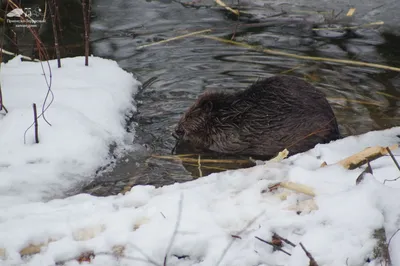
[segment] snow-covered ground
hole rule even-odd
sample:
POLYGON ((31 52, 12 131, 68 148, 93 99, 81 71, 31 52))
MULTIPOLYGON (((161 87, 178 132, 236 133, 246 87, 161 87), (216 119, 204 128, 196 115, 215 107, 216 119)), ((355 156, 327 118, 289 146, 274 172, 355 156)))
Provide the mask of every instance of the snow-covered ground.
MULTIPOLYGON (((129 136, 123 130, 124 113, 132 106, 131 97, 138 85, 131 75, 119 69, 115 62, 91 57, 91 67, 85 69, 82 58, 63 59, 63 68, 58 70, 52 60, 54 101, 46 116, 53 126, 48 126, 40 119, 40 144, 33 144, 32 129, 27 134, 27 144, 23 144, 23 132, 32 121, 31 102, 41 103, 46 92, 40 65, 16 60, 2 66, 2 88, 6 105, 10 113, 0 118, 0 265, 22 265, 43 266, 63 262, 67 265, 79 265, 76 258, 87 252, 95 253, 91 265, 228 265, 233 266, 272 265, 308 266, 308 260, 298 243, 302 242, 320 265, 381 265, 377 261, 365 262, 373 258, 376 242, 373 237, 375 229, 385 228, 388 240, 400 226, 400 181, 382 183, 386 179, 397 178, 400 173, 389 156, 383 157, 372 163, 373 175, 369 175, 357 186, 354 182, 363 169, 347 170, 334 163, 367 147, 377 145, 384 146, 399 143, 400 128, 374 132, 357 137, 350 137, 324 145, 318 145, 312 150, 279 162, 270 162, 250 168, 214 174, 194 181, 157 188, 150 186, 137 186, 125 195, 98 197, 82 194, 67 198, 44 201, 85 178, 89 178, 97 168, 107 162, 108 146, 113 141, 125 147, 129 136), (298 213, 290 208, 311 196, 292 192, 284 199, 281 193, 287 190, 268 191, 268 186, 281 181, 290 181, 313 187, 316 193, 315 202, 319 209, 298 213), (256 239, 270 240, 274 232, 294 242, 297 246, 284 245, 283 249, 292 254, 287 255, 256 239), (21 257, 20 253, 37 253, 33 256, 21 257), (328 163, 327 167, 319 168, 323 161, 328 163)), ((400 232, 391 240, 390 249, 393 265, 400 266, 400 232)))
MULTIPOLYGON (((125 132, 125 114, 135 108, 131 97, 137 90, 139 83, 128 73, 119 68, 116 62, 94 57, 89 58, 91 66, 85 67, 83 57, 62 59, 62 67, 58 69, 56 60, 50 61, 51 73, 47 63, 21 62, 19 56, 1 67, 1 81, 4 103, 10 113, 4 116, 4 110, 0 114, 0 207, 7 207, 11 204, 23 203, 56 197, 62 191, 83 180, 94 177, 95 170, 110 161, 109 154, 109 144, 116 143, 120 149, 128 148, 134 138, 125 132), (33 122, 33 113, 32 104, 36 102, 39 115, 48 90, 44 72, 54 94, 54 101, 45 113, 45 117, 53 126, 49 126, 42 117, 38 120, 39 128, 39 144, 34 144, 34 126, 27 131, 24 145, 24 133, 33 122)), ((51 102, 52 97, 49 96, 45 106, 51 102)))

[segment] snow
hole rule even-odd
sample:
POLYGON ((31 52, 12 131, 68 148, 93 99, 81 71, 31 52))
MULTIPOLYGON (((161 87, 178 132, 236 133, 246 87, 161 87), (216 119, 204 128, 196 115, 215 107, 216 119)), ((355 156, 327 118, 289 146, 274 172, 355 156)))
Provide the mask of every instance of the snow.
MULTIPOLYGON (((40 144, 32 144, 33 133, 29 131, 27 144, 23 145, 23 132, 31 122, 31 102, 42 103, 46 91, 38 64, 13 61, 2 67, 2 90, 10 113, 0 119, 0 265, 54 265, 63 261, 67 265, 79 265, 76 258, 85 252, 95 253, 90 265, 163 265, 167 253, 167 265, 239 265, 286 265, 293 266, 308 265, 308 259, 298 243, 302 242, 320 265, 380 265, 379 261, 365 262, 373 257, 376 241, 373 236, 375 230, 385 228, 387 240, 400 228, 400 180, 383 184, 384 180, 399 177, 399 171, 389 156, 382 157, 371 163, 374 175, 368 174, 358 186, 354 182, 363 169, 347 170, 334 163, 370 146, 388 146, 399 142, 400 127, 347 138, 316 147, 308 152, 296 155, 280 162, 266 162, 251 168, 217 173, 189 182, 156 188, 152 186, 136 186, 124 195, 96 197, 85 194, 47 200, 77 182, 89 178, 96 169, 108 161, 108 144, 115 142, 128 150, 127 140, 132 136, 126 134, 123 128, 124 113, 132 107, 131 96, 138 84, 131 75, 119 69, 114 62, 98 58, 91 58, 91 68, 82 67, 82 58, 63 59, 63 69, 56 69, 52 60, 55 100, 46 115, 53 127, 49 127, 40 119, 40 144), (292 207, 312 197, 291 191, 285 200, 280 194, 288 191, 281 188, 273 192, 268 191, 269 186, 281 181, 295 182, 315 188, 317 209, 297 213, 292 207), (274 232, 295 243, 296 248, 286 244, 282 248, 293 255, 289 256, 254 238, 269 240, 274 232), (31 245, 40 246, 40 252, 32 256, 21 257, 20 251, 31 245), (323 161, 329 164, 325 167, 319 167, 323 161)), ((400 233, 391 239, 390 249, 393 265, 400 266, 400 233)), ((392 153, 398 156, 399 150, 392 153)))
MULTIPOLYGON (((56 60, 50 61, 51 73, 46 63, 22 62, 19 57, 3 65, 1 71, 2 88, 4 103, 10 113, 5 116, 0 116, 0 206, 35 201, 58 196, 60 192, 79 182, 92 178, 96 169, 110 161, 109 154, 109 144, 116 143, 120 150, 128 148, 133 139, 124 129, 124 114, 135 109, 131 98, 140 84, 128 73, 119 68, 116 62, 91 56, 89 66, 84 66, 84 57, 62 59, 62 67, 58 69, 56 60), (45 117, 53 126, 48 125, 41 117, 38 121, 39 127, 39 144, 34 144, 34 127, 29 129, 26 136, 26 144, 24 144, 24 132, 33 123, 33 113, 32 104, 36 102, 39 115, 48 89, 43 73, 44 69, 49 83, 51 74, 51 88, 54 94, 54 101, 45 113, 45 117)), ((47 107, 51 100, 49 96, 45 106, 47 107)))

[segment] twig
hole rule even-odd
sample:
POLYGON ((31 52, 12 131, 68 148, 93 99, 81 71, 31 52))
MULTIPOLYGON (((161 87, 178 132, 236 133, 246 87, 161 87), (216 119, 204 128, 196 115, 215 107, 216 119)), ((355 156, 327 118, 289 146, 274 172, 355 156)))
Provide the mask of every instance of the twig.
POLYGON ((3 55, 4 54, 15 56, 19 56, 18 55, 23 59, 25 59, 31 61, 40 62, 40 60, 36 59, 26 56, 14 53, 4 49, 0 49, 0 51, 3 55))
POLYGON ((239 21, 237 21, 236 25, 235 23, 235 28, 231 37, 231 40, 234 40, 239 26, 239 21))
POLYGON ((269 186, 269 190, 271 191, 278 188, 278 187, 282 187, 290 190, 308 195, 314 197, 315 195, 314 189, 311 187, 305 185, 292 182, 282 182, 269 186))
POLYGON ((382 21, 378 21, 376 22, 370 23, 357 26, 352 26, 337 28, 314 28, 311 30, 315 31, 332 30, 332 31, 337 30, 345 30, 356 29, 364 27, 374 26, 378 25, 382 25, 385 23, 382 21))
POLYGON ((272 246, 273 247, 277 250, 278 250, 290 256, 292 255, 288 252, 284 250, 280 247, 279 246, 272 243, 268 241, 262 239, 256 236, 254 237, 259 240, 260 240, 260 241, 272 246))
POLYGON ((205 33, 213 31, 210 29, 205 29, 207 30, 203 30, 190 33, 182 35, 175 37, 160 41, 151 43, 149 44, 138 46, 137 49, 141 49, 147 47, 155 45, 169 42, 175 40, 181 39, 187 37, 196 35, 205 33))
MULTIPOLYGON (((379 158, 387 154, 388 152, 386 148, 387 147, 374 146, 376 147, 369 147, 358 153, 348 157, 338 162, 338 164, 349 170, 355 169, 368 162, 366 161, 370 162, 379 158)), ((392 150, 396 149, 400 146, 396 144, 389 147, 392 150)))
POLYGON ((399 171, 400 171, 400 167, 397 161, 394 156, 389 147, 386 147, 386 149, 392 159, 399 171))
POLYGON ((215 2, 219 5, 223 7, 234 14, 238 16, 239 16, 239 11, 231 8, 228 6, 223 2, 221 1, 223 0, 215 0, 215 2))
POLYGON ((282 150, 282 151, 278 153, 278 155, 273 158, 268 161, 270 162, 279 162, 286 158, 287 158, 287 157, 289 153, 290 152, 286 149, 282 150))
MULTIPOLYGON (((249 227, 260 217, 267 211, 264 210, 261 212, 248 223, 241 231, 234 235, 241 237, 240 236, 241 232, 242 233, 249 227)), ((226 247, 220 257, 216 265, 217 266, 221 263, 227 252, 237 237, 232 237, 232 239, 228 245, 226 247)))
POLYGON ((201 163, 201 156, 199 153, 198 158, 198 163, 199 177, 202 177, 203 176, 201 166, 202 168, 201 163))
POLYGON ((55 0, 52 0, 52 2, 47 2, 48 6, 49 4, 49 9, 52 21, 52 25, 54 38, 54 42, 56 55, 57 58, 58 68, 61 68, 61 58, 60 54, 58 38, 57 31, 57 25, 55 15, 55 7, 56 5, 55 0))
POLYGON ((4 109, 7 114, 8 112, 8 111, 5 106, 4 107, 2 94, 1 83, 0 85, 0 111, 4 109))
POLYGON ((86 25, 87 31, 87 37, 85 36, 87 38, 86 43, 85 52, 86 50, 87 56, 89 56, 90 50, 89 40, 90 32, 90 24, 91 18, 92 4, 92 0, 88 0, 87 13, 87 27, 86 25))
POLYGON ((36 105, 37 104, 33 103, 34 120, 35 128, 35 143, 39 144, 37 143, 39 143, 38 130, 37 112, 36 105))
POLYGON ((299 243, 305 253, 310 260, 309 265, 310 266, 318 266, 317 262, 315 260, 311 254, 311 253, 307 251, 301 242, 299 243))
POLYGON ((143 90, 152 85, 157 79, 157 77, 152 77, 150 78, 144 82, 143 83, 141 87, 142 87, 142 91, 143 90))
MULTIPOLYGON (((228 160, 222 159, 202 159, 202 162, 205 163, 225 163, 242 164, 251 162, 250 160, 238 159, 231 159, 233 160, 226 159, 228 160)), ((198 159, 196 158, 185 158, 178 156, 173 155, 173 156, 153 155, 151 157, 160 159, 179 160, 183 162, 194 163, 198 163, 198 159)))
POLYGON ((353 16, 354 12, 355 12, 356 8, 350 8, 347 13, 346 16, 353 16))
MULTIPOLYGON (((3 108, 7 114, 8 112, 8 111, 3 104, 3 99, 2 94, 1 83, 0 86, 0 112, 3 108)), ((3 36, 3 38, 1 38, 0 51, 3 52, 4 50, 3 51, 4 39, 5 35, 4 33, 3 36)), ((5 32, 5 28, 6 22, 5 24, 3 19, 3 24, 2 31, 3 33, 5 32)), ((0 62, 3 62, 3 54, 4 53, 0 53, 0 62)), ((8 9, 8 6, 9 2, 7 1, 5 9, 6 12, 8 9)), ((6 17, 6 13, 5 11, 4 14, 4 20, 6 17)))
POLYGON ((88 11, 86 5, 86 0, 81 0, 82 4, 82 8, 84 25, 84 35, 85 53, 85 66, 88 66, 89 46, 89 26, 88 22, 89 18, 87 17, 88 15, 88 11))
MULTIPOLYGON (((216 170, 225 171, 229 169, 227 168, 213 166, 210 166, 202 165, 201 167, 204 169, 212 169, 216 170)), ((188 166, 192 166, 197 167, 198 165, 199 164, 194 164, 182 162, 184 165, 188 166)))
MULTIPOLYGON (((42 41, 41 41, 38 33, 31 27, 27 27, 32 34, 36 42, 38 48, 39 56, 41 60, 45 57, 47 61, 46 63, 48 67, 50 75, 50 79, 48 81, 42 62, 41 65, 42 70, 47 86, 48 86, 48 90, 42 106, 42 111, 39 117, 42 116, 46 123, 51 126, 51 125, 48 121, 45 116, 45 112, 51 105, 54 99, 54 95, 51 89, 52 78, 52 74, 50 64, 48 60, 49 60, 49 56, 47 52, 44 48, 45 46, 42 41), (50 102, 46 107, 46 103, 49 95, 53 96, 50 102)), ((13 8, 21 8, 11 0, 7 0, 7 4, 10 3, 13 8)), ((25 142, 26 132, 35 124, 33 123, 32 123, 25 132, 24 135, 24 144, 25 142)), ((24 17, 20 17, 25 21, 26 20, 24 17)), ((33 19, 29 17, 27 18, 33 21, 33 19)))
POLYGON ((58 4, 58 0, 52 0, 54 1, 55 9, 55 14, 58 24, 57 22, 59 33, 60 31, 60 36, 62 40, 63 33, 62 35, 63 31, 61 21, 59 9, 58 4))
POLYGON ((357 185, 364 180, 364 178, 367 173, 372 174, 373 174, 373 172, 370 164, 368 160, 367 161, 367 166, 365 170, 357 177, 356 181, 356 185, 357 185))
POLYGON ((335 100, 341 101, 345 101, 349 103, 357 103, 365 105, 370 105, 382 107, 384 106, 384 104, 383 102, 373 101, 354 100, 338 97, 327 97, 327 101, 328 100, 336 101, 335 100))
POLYGON ((387 182, 394 182, 400 179, 400 175, 399 177, 392 179, 385 179, 383 183, 384 184, 387 182))
POLYGON ((388 242, 388 249, 389 249, 391 242, 393 238, 400 230, 400 228, 398 229, 393 233, 388 242))
POLYGON ((400 68, 378 64, 359 61, 354 61, 350 60, 340 59, 321 57, 310 56, 293 54, 277 50, 266 49, 248 44, 225 39, 213 36, 201 35, 202 38, 206 38, 214 40, 221 42, 230 44, 261 52, 269 54, 288 57, 305 60, 327 62, 344 64, 351 65, 361 66, 375 68, 390 70, 400 72, 400 68))
POLYGON ((286 239, 275 233, 274 232, 274 237, 278 238, 288 244, 292 246, 292 247, 296 247, 296 245, 287 239, 286 239))
POLYGON ((167 250, 165 254, 163 265, 163 266, 167 266, 167 259, 168 253, 169 253, 176 235, 178 230, 181 219, 183 202, 183 194, 181 194, 180 197, 179 202, 179 206, 177 220, 172 237, 171 237, 167 250))

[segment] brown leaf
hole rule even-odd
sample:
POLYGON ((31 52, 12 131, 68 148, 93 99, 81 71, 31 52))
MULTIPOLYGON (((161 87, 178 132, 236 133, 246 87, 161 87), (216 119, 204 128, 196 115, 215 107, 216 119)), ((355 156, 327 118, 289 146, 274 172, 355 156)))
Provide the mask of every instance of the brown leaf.
POLYGON ((78 259, 76 260, 80 263, 84 262, 88 262, 90 263, 95 257, 94 253, 90 251, 91 252, 86 252, 80 255, 78 259))

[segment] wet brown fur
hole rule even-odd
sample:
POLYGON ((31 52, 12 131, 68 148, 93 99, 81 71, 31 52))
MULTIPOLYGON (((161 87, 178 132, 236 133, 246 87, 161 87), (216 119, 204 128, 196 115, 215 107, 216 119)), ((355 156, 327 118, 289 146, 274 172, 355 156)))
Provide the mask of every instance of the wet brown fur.
POLYGON ((286 147, 291 155, 309 150, 319 143, 325 143, 340 138, 337 122, 334 114, 324 94, 308 83, 295 77, 285 76, 275 76, 257 82, 244 91, 233 93, 209 92, 200 96, 197 100, 181 118, 175 130, 175 135, 178 139, 204 151, 211 151, 228 154, 263 156, 273 156, 286 147))

